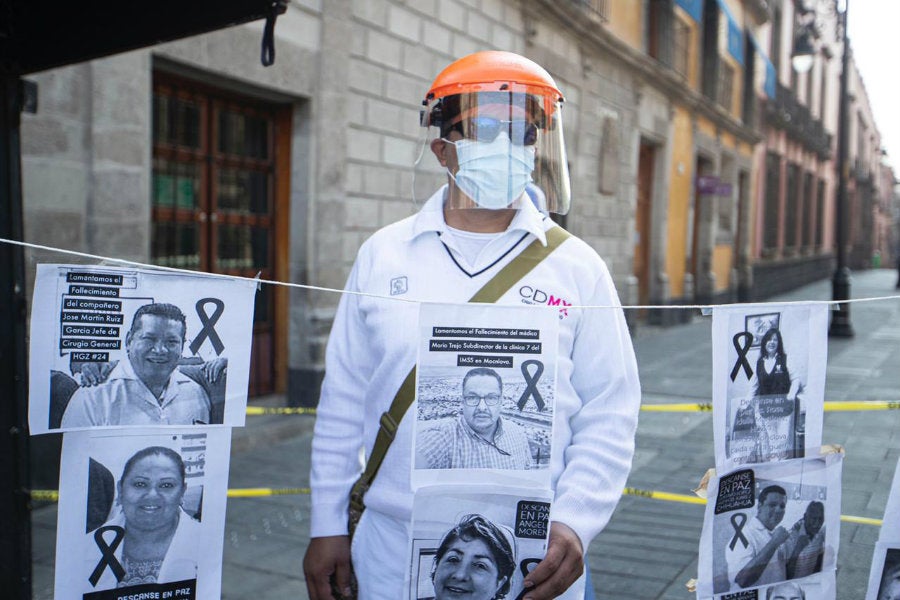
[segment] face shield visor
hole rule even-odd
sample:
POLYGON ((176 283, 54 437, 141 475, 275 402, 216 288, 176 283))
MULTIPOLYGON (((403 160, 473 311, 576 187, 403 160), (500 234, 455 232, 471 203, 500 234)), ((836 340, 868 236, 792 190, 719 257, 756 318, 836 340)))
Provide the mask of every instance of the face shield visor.
POLYGON ((530 201, 540 212, 566 214, 570 204, 570 184, 563 135, 560 99, 532 93, 525 86, 509 83, 506 91, 466 92, 426 100, 421 116, 422 133, 421 146, 414 170, 413 195, 419 207, 446 183, 447 188, 441 209, 516 209, 530 201))

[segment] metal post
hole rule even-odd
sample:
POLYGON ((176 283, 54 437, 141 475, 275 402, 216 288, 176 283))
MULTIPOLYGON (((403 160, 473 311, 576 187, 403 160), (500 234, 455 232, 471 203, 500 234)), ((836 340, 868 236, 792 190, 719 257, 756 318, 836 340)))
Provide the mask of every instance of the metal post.
POLYGON ((835 215, 836 255, 837 262, 832 282, 832 300, 839 302, 837 310, 833 312, 828 336, 837 337, 852 337, 854 333, 850 320, 850 304, 841 301, 850 300, 850 272, 846 263, 847 242, 846 237, 848 211, 847 207, 848 149, 848 87, 849 59, 848 20, 849 0, 846 1, 841 17, 843 50, 840 83, 837 170, 838 176, 838 191, 836 199, 835 215))
MULTIPOLYGON (((29 600, 31 596, 31 546, 29 482, 29 445, 27 425, 24 266, 22 247, 0 244, 0 525, 0 589, 5 597, 16 600, 29 600)), ((0 238, 23 240, 23 229, 20 158, 19 116, 22 104, 22 80, 14 75, 2 74, 0 78, 0 238)))

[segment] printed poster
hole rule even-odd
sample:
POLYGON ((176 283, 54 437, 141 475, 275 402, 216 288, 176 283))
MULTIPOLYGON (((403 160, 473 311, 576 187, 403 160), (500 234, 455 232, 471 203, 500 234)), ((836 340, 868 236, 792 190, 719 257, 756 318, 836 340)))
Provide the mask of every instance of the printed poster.
POLYGON ((866 600, 900 600, 900 460, 898 460, 884 513, 884 518, 873 554, 869 583, 866 600))
POLYGON ((183 427, 164 430, 157 428, 134 428, 113 430, 89 430, 67 433, 63 438, 57 535, 55 596, 56 600, 117 600, 127 593, 132 597, 181 599, 220 598, 222 557, 230 446, 230 428, 198 428, 183 427))
POLYGON ((827 360, 827 305, 765 305, 713 309, 713 401, 716 466, 721 470, 730 470, 740 465, 789 459, 818 454, 822 437, 825 372, 827 360))
POLYGON ((242 427, 245 419, 255 291, 255 283, 219 277, 130 268, 43 264, 37 266, 31 321, 29 421, 32 434, 100 427, 223 424, 242 427))
POLYGON ((432 486, 418 489, 414 498, 410 557, 407 581, 408 600, 440 600, 454 598, 518 598, 522 594, 524 577, 545 557, 549 532, 549 520, 552 495, 550 491, 484 485, 475 491, 463 489, 459 486, 432 486))
POLYGON ((556 364, 559 324, 558 309, 470 304, 422 304, 419 317, 420 337, 417 368, 412 484, 414 488, 422 485, 491 483, 512 485, 529 483, 548 488, 556 391, 556 364))
POLYGON ((768 590, 786 581, 797 585, 780 586, 784 590, 799 587, 810 597, 826 600, 835 598, 835 569, 840 537, 841 475, 842 453, 745 466, 714 477, 710 482, 699 555, 697 597, 723 599, 767 598, 768 590))

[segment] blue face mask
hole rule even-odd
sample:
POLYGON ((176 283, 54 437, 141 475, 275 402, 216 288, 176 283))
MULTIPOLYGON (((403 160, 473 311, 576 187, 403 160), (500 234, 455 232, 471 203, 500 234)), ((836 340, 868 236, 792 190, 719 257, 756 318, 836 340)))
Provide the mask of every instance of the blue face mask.
POLYGON ((454 142, 446 141, 455 145, 459 169, 455 174, 449 173, 457 187, 474 201, 479 207, 491 209, 505 209, 523 194, 528 183, 532 182, 535 159, 535 147, 512 144, 505 132, 500 134, 491 142, 482 142, 465 139, 454 142))

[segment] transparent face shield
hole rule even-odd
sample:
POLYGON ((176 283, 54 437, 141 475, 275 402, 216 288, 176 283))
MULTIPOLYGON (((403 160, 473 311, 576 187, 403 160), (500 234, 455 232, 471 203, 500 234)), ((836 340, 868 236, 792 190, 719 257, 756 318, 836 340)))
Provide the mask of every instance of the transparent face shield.
POLYGON ((526 92, 523 86, 508 84, 510 91, 463 93, 431 100, 426 103, 421 118, 423 136, 414 171, 413 192, 416 203, 420 207, 446 184, 443 200, 430 206, 442 209, 518 209, 527 201, 544 213, 567 214, 570 202, 570 184, 564 144, 560 100, 526 92))

